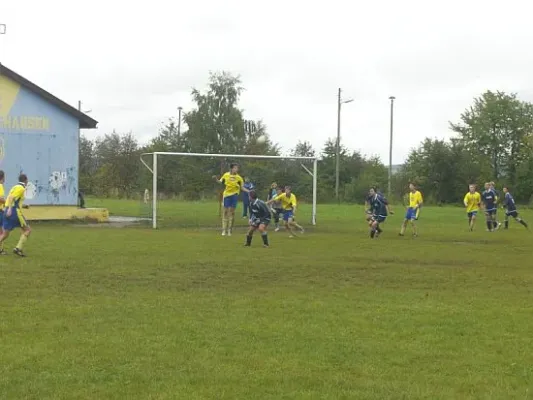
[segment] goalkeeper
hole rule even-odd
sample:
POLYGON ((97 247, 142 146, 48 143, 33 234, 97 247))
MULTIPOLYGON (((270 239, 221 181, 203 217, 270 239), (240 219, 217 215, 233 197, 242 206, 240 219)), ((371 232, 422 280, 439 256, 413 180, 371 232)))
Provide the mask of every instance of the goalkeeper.
POLYGON ((271 219, 271 213, 269 208, 264 201, 258 199, 255 191, 249 191, 251 217, 250 218, 250 227, 246 237, 246 241, 245 246, 247 247, 251 246, 253 235, 256 230, 260 232, 263 242, 263 247, 269 247, 267 228, 271 219))

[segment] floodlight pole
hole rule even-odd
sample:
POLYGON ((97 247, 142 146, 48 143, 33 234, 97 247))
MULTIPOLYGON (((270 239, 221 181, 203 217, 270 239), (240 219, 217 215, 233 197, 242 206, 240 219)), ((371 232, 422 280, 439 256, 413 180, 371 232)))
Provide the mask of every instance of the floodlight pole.
POLYGON ((393 137, 394 115, 394 103, 395 99, 394 95, 389 97, 390 103, 390 133, 389 154, 389 158, 388 181, 388 196, 390 199, 392 192, 392 161, 393 141, 393 137))
POLYGON ((335 175, 335 193, 336 199, 339 204, 340 200, 339 193, 340 177, 340 149, 341 127, 341 108, 342 104, 351 103, 353 99, 342 100, 341 93, 342 95, 342 89, 340 88, 338 89, 337 104, 337 134, 335 150, 336 154, 335 175))
POLYGON ((182 113, 183 107, 179 106, 178 109, 178 128, 177 126, 178 143, 179 143, 181 135, 181 129, 182 113))

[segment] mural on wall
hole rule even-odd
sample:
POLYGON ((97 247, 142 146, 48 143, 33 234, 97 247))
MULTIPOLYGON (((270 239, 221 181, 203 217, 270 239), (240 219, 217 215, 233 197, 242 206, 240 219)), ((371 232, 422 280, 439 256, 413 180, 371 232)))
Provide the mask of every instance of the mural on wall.
POLYGON ((7 77, 0 75, 0 167, 6 174, 6 189, 17 183, 19 173, 25 173, 30 180, 26 192, 27 203, 35 205, 76 205, 78 188, 78 132, 79 122, 73 117, 7 77))

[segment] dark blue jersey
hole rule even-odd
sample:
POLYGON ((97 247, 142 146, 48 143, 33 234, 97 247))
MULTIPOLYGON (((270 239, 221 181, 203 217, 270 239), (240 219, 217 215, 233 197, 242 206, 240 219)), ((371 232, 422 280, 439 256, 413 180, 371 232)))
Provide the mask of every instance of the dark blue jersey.
POLYGON ((257 199, 250 204, 251 214, 251 219, 270 220, 271 216, 271 214, 270 210, 264 201, 257 199))
POLYGON ((484 191, 481 196, 486 210, 492 210, 496 208, 496 194, 493 190, 489 189, 484 191))
POLYGON ((380 194, 376 194, 371 197, 370 204, 370 211, 371 209, 373 215, 378 216, 387 216, 388 214, 387 208, 388 202, 386 198, 382 195, 380 194))
POLYGON ((505 207, 508 212, 516 211, 516 205, 513 197, 508 191, 505 195, 503 202, 503 206, 505 207))

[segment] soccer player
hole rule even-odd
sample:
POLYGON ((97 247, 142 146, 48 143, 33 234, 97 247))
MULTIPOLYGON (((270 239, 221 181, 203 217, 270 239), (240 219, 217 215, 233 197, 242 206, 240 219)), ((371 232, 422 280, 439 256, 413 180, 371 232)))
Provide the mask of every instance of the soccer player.
POLYGON ((257 195, 255 191, 250 191, 249 195, 250 201, 250 227, 246 237, 246 241, 245 246, 247 247, 251 246, 253 235, 256 230, 260 232, 263 242, 263 247, 269 247, 267 228, 271 219, 271 213, 269 208, 265 202, 257 198, 257 195))
POLYGON ((417 221, 419 217, 419 212, 423 202, 423 200, 421 192, 417 190, 416 186, 412 183, 409 183, 409 189, 410 191, 408 195, 409 197, 409 206, 406 213, 399 235, 404 236, 406 228, 410 221, 413 229, 413 237, 417 237, 417 229, 415 221, 417 221))
MULTIPOLYGON (((3 170, 0 170, 0 227, 2 226, 3 222, 4 213, 5 197, 4 183, 5 181, 5 174, 3 170)), ((7 255, 7 253, 4 249, 3 246, 3 242, 1 242, 0 245, 0 255, 7 255)))
POLYGON ((501 227, 501 223, 499 222, 497 218, 498 204, 500 199, 500 195, 498 191, 496 190, 495 186, 495 182, 491 181, 490 183, 489 181, 490 188, 494 193, 496 202, 495 200, 496 207, 494 213, 494 218, 493 226, 495 230, 500 228, 501 227))
MULTIPOLYGON (((250 207, 250 203, 249 192, 243 192, 242 194, 243 206, 243 218, 247 218, 250 207)), ((244 177, 244 183, 243 187, 247 189, 249 191, 255 190, 255 186, 248 177, 244 177)))
POLYGON ((381 233, 383 232, 380 226, 380 224, 384 223, 389 213, 392 215, 393 213, 390 209, 387 199, 381 194, 377 192, 376 188, 372 188, 369 190, 370 200, 370 204, 372 212, 372 216, 369 222, 370 232, 370 238, 378 238, 381 233))
POLYGON ((498 224, 495 220, 495 216, 497 205, 496 206, 497 197, 495 191, 491 187, 491 185, 488 181, 485 185, 485 189, 481 195, 482 203, 486 219, 487 231, 492 232, 498 228, 498 224))
POLYGON ((224 210, 222 224, 222 236, 231 236, 235 217, 235 210, 237 206, 239 195, 241 191, 248 192, 248 190, 244 186, 244 182, 242 178, 238 173, 239 167, 235 162, 230 165, 230 171, 225 173, 219 180, 215 175, 213 178, 223 185, 224 185, 225 189, 223 193, 223 204, 224 210))
POLYGON ((17 227, 20 227, 22 231, 19 241, 13 251, 17 256, 25 257, 23 250, 24 244, 30 235, 31 230, 22 213, 21 209, 29 207, 23 204, 26 186, 28 182, 28 177, 24 174, 19 174, 19 183, 12 187, 5 202, 3 222, 3 230, 0 236, 0 248, 3 248, 4 241, 8 238, 11 231, 17 227))
POLYGON ((283 211, 283 218, 285 225, 286 230, 289 232, 289 237, 293 237, 296 236, 293 228, 299 229, 302 234, 305 232, 304 228, 297 224, 295 220, 295 216, 297 207, 297 197, 293 194, 290 186, 286 186, 284 192, 271 199, 267 204, 271 205, 273 203, 277 201, 281 202, 281 204, 283 211))
POLYGON ((508 229, 509 223, 509 217, 513 217, 515 220, 526 228, 528 228, 528 224, 522 219, 519 216, 514 199, 510 192, 509 193, 509 188, 505 186, 503 189, 504 195, 503 206, 506 210, 505 215, 505 222, 504 220, 505 228, 503 229, 508 229))
MULTIPOLYGON (((279 226, 280 216, 283 216, 284 210, 283 210, 281 201, 273 201, 272 204, 272 213, 274 218, 275 226, 275 232, 279 232, 280 228, 279 226)), ((269 200, 281 195, 283 192, 281 188, 277 187, 273 190, 274 193, 270 198, 269 200)))
POLYGON ((481 200, 481 196, 476 190, 476 185, 470 183, 469 188, 469 192, 465 196, 463 202, 466 208, 469 224, 470 231, 474 230, 475 223, 478 211, 479 211, 481 200))

